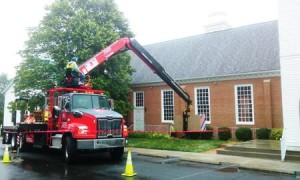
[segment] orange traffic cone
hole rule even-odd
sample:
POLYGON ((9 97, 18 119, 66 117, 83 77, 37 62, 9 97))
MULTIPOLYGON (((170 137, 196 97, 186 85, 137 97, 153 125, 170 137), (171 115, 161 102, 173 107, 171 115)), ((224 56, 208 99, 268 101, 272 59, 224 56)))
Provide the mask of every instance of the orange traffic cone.
POLYGON ((133 167, 131 156, 131 151, 128 151, 127 160, 126 164, 125 171, 122 175, 124 176, 131 177, 136 175, 137 173, 134 172, 133 167))
POLYGON ((9 156, 8 145, 6 145, 4 153, 2 162, 5 163, 10 163, 11 162, 9 156))

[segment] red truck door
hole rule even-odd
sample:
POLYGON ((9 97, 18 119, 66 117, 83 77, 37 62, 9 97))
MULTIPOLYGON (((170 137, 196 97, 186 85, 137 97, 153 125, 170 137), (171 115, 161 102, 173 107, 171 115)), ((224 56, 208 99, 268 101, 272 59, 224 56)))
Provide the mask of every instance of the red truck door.
POLYGON ((61 128, 63 129, 67 129, 69 114, 71 110, 70 103, 70 98, 68 97, 64 97, 62 100, 62 105, 61 110, 60 117, 59 117, 61 121, 61 128))

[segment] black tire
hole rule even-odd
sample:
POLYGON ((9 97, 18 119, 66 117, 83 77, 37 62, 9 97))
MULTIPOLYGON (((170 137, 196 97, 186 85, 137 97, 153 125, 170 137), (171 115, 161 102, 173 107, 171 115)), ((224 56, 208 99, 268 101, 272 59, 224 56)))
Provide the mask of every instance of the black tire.
POLYGON ((2 142, 2 144, 7 144, 8 142, 7 143, 8 139, 8 133, 3 133, 2 142))
POLYGON ((2 140, 2 144, 11 144, 11 142, 12 134, 10 133, 6 133, 8 132, 4 133, 3 139, 2 140))
POLYGON ((122 159, 124 152, 124 147, 118 147, 116 148, 111 148, 109 151, 110 155, 112 160, 118 160, 122 159))
POLYGON ((64 160, 66 163, 70 163, 70 164, 75 162, 77 157, 76 142, 72 137, 68 136, 65 139, 63 147, 63 152, 64 160))
POLYGON ((28 143, 25 141, 26 135, 21 135, 19 140, 20 142, 20 151, 23 152, 30 152, 32 150, 33 146, 33 144, 29 143, 28 143))
POLYGON ((24 149, 25 145, 24 135, 20 135, 19 139, 20 137, 19 142, 20 140, 19 144, 20 142, 19 146, 19 150, 22 152, 25 152, 25 147, 24 149))

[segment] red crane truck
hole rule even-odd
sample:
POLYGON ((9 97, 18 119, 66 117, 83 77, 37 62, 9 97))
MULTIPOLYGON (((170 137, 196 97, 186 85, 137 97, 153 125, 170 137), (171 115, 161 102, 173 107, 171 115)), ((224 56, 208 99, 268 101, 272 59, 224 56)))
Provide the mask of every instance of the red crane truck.
MULTIPOLYGON (((68 163, 75 161, 79 152, 86 152, 83 150, 99 150, 108 151, 113 159, 118 159, 122 158, 128 135, 123 116, 112 110, 111 101, 104 95, 104 91, 100 90, 94 90, 87 86, 79 86, 78 79, 67 77, 65 87, 49 89, 49 93, 48 102, 45 111, 48 115, 37 122, 31 124, 19 123, 9 127, 3 127, 4 131, 3 144, 11 144, 12 148, 26 149, 33 147, 41 147, 60 149, 64 152, 64 160, 68 163)), ((164 69, 136 40, 125 37, 118 40, 94 56, 79 67, 80 71, 85 75, 97 66, 114 55, 129 49, 131 50, 160 77, 183 99, 187 102, 187 107, 183 114, 184 124, 184 130, 187 126, 188 113, 192 102, 187 93, 167 74, 164 69)))

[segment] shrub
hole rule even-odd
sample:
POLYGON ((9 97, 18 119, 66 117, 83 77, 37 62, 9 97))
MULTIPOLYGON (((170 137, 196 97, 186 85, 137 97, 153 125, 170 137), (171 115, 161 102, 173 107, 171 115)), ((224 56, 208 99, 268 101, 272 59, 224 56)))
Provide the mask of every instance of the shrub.
POLYGON ((181 132, 171 132, 171 137, 180 138, 180 139, 185 137, 185 133, 181 132))
POLYGON ((130 132, 128 136, 130 138, 145 138, 160 139, 166 139, 170 138, 169 134, 164 133, 150 132, 130 132))
POLYGON ((200 132, 186 132, 185 135, 186 138, 191 139, 200 139, 200 132))
POLYGON ((271 130, 267 128, 261 128, 256 131, 256 135, 257 139, 269 139, 269 137, 271 130))
POLYGON ((149 133, 150 137, 150 138, 157 139, 169 139, 170 137, 170 135, 166 133, 149 133))
POLYGON ((212 138, 213 134, 213 130, 212 132, 213 128, 214 127, 212 127, 208 125, 207 127, 206 125, 206 130, 209 130, 209 132, 201 132, 200 135, 200 139, 208 140, 212 138))
POLYGON ((281 136, 282 138, 283 129, 281 128, 279 129, 272 129, 270 133, 269 138, 272 140, 280 140, 281 136))
POLYGON ((144 132, 140 132, 136 131, 134 132, 129 132, 128 137, 131 138, 145 138, 149 135, 148 134, 144 132))
POLYGON ((223 127, 219 127, 218 130, 219 130, 218 133, 218 138, 221 140, 227 141, 227 140, 231 139, 232 136, 230 128, 226 126, 221 126, 223 127))
MULTIPOLYGON (((212 132, 208 131, 210 132, 186 132, 186 138, 191 139, 203 139, 207 140, 212 138, 213 134, 213 132, 211 131, 212 132)), ((213 130, 214 129, 210 126, 206 126, 206 130, 212 130, 213 130)))
POLYGON ((237 139, 243 141, 251 140, 252 138, 252 132, 250 128, 248 127, 241 127, 237 128, 237 129, 235 134, 237 139))

